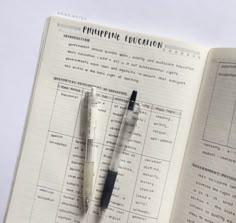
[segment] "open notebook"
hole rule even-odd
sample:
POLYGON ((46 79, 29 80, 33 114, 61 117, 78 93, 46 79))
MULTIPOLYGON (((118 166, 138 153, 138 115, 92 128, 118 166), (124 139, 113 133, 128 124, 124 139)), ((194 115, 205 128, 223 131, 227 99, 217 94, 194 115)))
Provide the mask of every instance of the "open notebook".
POLYGON ((236 49, 208 49, 191 44, 164 38, 125 31, 58 17, 49 17, 46 23, 36 77, 22 143, 22 147, 8 209, 5 218, 6 223, 68 223, 92 223, 97 222, 120 223, 207 223, 236 222, 236 62, 236 49), (119 173, 109 207, 103 215, 99 217, 99 204, 104 181, 127 100, 133 89, 138 91, 137 101, 142 105, 136 127, 123 156, 119 169, 119 173), (83 214, 82 199, 84 148, 84 96, 91 86, 97 87, 98 107, 98 119, 96 137, 96 170, 92 205, 87 215, 83 214))

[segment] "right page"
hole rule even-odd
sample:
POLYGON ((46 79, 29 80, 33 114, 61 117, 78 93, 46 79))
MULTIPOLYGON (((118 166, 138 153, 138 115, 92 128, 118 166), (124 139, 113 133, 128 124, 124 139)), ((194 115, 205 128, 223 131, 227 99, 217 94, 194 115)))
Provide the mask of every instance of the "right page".
POLYGON ((194 119, 183 166, 171 219, 171 223, 220 223, 224 222, 229 223, 236 223, 236 49, 212 49, 209 54, 207 61, 194 119))

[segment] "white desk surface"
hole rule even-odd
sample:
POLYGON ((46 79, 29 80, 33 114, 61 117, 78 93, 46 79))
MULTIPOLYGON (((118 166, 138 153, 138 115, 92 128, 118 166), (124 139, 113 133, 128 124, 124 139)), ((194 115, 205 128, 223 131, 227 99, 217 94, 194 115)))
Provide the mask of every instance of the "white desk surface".
POLYGON ((116 1, 102 0, 98 1, 94 0, 60 0, 62 1, 53 0, 49 1, 45 0, 36 1, 28 0, 9 0, 0 2, 0 30, 1 28, 0 40, 0 140, 0 222, 3 222, 3 218, 13 178, 14 170, 20 146, 21 138, 34 79, 37 60, 44 23, 47 16, 54 15, 61 11, 75 15, 85 16, 89 22, 90 21, 129 30, 159 35, 196 43, 209 47, 236 47, 236 1, 232 0, 225 1, 217 0, 177 0, 144 0, 146 1, 136 0, 128 1, 124 0, 116 1))

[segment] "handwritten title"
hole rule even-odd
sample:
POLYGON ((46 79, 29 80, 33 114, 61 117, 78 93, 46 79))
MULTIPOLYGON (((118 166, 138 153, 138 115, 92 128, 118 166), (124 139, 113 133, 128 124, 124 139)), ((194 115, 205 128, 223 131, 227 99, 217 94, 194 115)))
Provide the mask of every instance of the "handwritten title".
MULTIPOLYGON (((85 34, 94 36, 98 36, 98 37, 110 40, 114 40, 119 41, 121 40, 121 36, 119 33, 105 30, 83 26, 82 32, 85 34)), ((163 42, 158 41, 154 40, 150 40, 150 39, 137 36, 127 35, 125 35, 124 40, 125 42, 130 44, 143 46, 147 46, 155 48, 162 48, 163 44, 163 42)))

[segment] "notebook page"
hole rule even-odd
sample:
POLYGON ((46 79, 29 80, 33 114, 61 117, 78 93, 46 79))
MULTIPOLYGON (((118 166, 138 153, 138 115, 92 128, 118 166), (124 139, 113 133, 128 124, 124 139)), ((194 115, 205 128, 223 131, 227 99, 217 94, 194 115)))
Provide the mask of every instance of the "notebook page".
POLYGON ((189 222, 194 223, 212 222, 217 223, 225 222, 230 223, 236 222, 236 126, 236 49, 214 49, 210 51, 200 95, 196 113, 194 120, 186 155, 185 162, 183 169, 174 209, 173 212, 172 222, 177 223, 189 222))
POLYGON ((32 223, 41 222, 130 222, 164 223, 169 221, 170 214, 186 143, 189 131, 203 71, 207 50, 189 44, 161 38, 123 31, 76 21, 72 21, 57 17, 52 17, 49 21, 49 27, 40 65, 38 70, 33 99, 23 144, 22 152, 7 216, 6 222, 32 223), (109 207, 103 216, 99 217, 99 203, 104 180, 117 136, 123 113, 132 90, 137 90, 138 94, 137 102, 141 104, 141 110, 136 128, 124 153, 120 164, 119 173, 109 207), (90 91, 90 86, 97 86, 98 108, 96 138, 96 170, 92 205, 87 216, 82 213, 82 196, 84 149, 86 107, 84 101, 85 92, 90 91))

